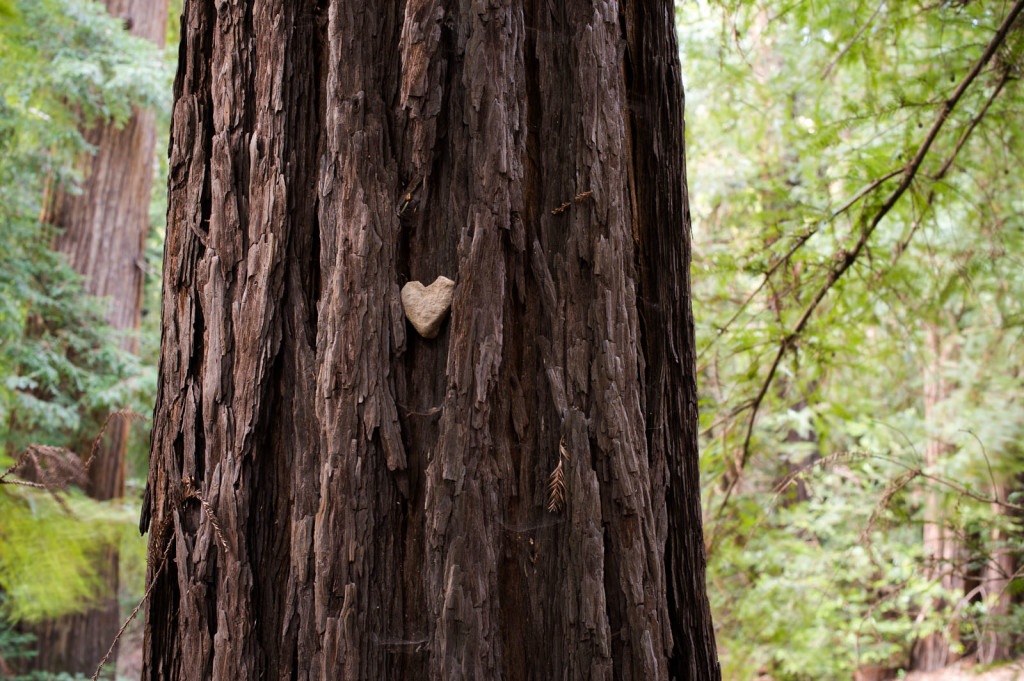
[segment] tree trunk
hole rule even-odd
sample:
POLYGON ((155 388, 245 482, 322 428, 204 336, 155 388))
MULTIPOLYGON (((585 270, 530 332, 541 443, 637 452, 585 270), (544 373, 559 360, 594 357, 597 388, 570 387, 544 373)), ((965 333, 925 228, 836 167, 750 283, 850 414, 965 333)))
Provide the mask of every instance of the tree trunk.
MULTIPOLYGON (((99 125, 84 132, 85 139, 97 150, 89 159, 80 195, 58 192, 46 218, 62 228, 54 248, 66 254, 72 267, 83 276, 84 290, 91 295, 109 299, 106 318, 112 327, 129 333, 138 329, 142 302, 144 244, 149 228, 148 216, 153 173, 155 121, 152 111, 137 111, 121 129, 112 124, 99 125)), ((117 594, 118 584, 118 558, 116 550, 109 550, 100 573, 108 588, 94 607, 82 613, 44 622, 34 629, 39 654, 28 662, 33 669, 92 674, 108 649, 120 626, 117 594)), ((99 447, 89 469, 88 494, 100 501, 124 496, 124 458, 128 432, 127 419, 114 419, 109 425, 104 443, 99 447)), ((124 19, 130 32, 164 46, 168 0, 106 0, 108 13, 124 19)), ((135 352, 137 340, 126 334, 122 346, 135 352)))
POLYGON ((697 418, 682 95, 671 3, 459 1, 272 0, 261 4, 186 2, 172 127, 160 383, 154 423, 150 477, 152 522, 144 677, 148 679, 719 679, 705 584, 696 441, 697 418), (404 319, 400 287, 444 275, 456 282, 451 310, 436 339, 421 338, 404 319), (565 508, 547 511, 549 475, 562 472, 565 508))
MULTIPOLYGON (((923 539, 926 558, 930 560, 929 575, 948 591, 960 594, 964 593, 964 580, 960 571, 962 555, 961 544, 946 522, 943 500, 945 495, 943 491, 932 489, 927 494, 923 532, 923 539)), ((943 373, 952 355, 952 346, 942 343, 942 333, 938 325, 932 324, 926 330, 926 344, 929 354, 924 377, 924 400, 925 422, 934 432, 940 429, 943 422, 942 404, 949 396, 951 388, 943 373)), ((946 632, 935 632, 915 642, 912 651, 911 668, 928 671, 942 668, 958 659, 958 654, 951 650, 950 644, 956 641, 958 633, 953 621, 946 632)), ((951 450, 950 446, 933 432, 929 437, 924 450, 924 462, 927 469, 934 472, 951 450)), ((947 603, 939 601, 935 605, 936 610, 943 608, 947 603)))
MULTIPOLYGON (((989 606, 987 616, 982 620, 977 657, 980 664, 990 664, 1000 661, 1013 659, 1015 648, 1020 635, 1009 622, 1015 594, 1010 587, 1017 569, 1016 552, 1011 547, 1015 538, 994 522, 989 535, 991 554, 986 557, 981 576, 981 597, 989 606)), ((1007 500, 1013 482, 997 484, 991 493, 997 498, 1007 500)), ((999 504, 991 504, 993 518, 1008 513, 1007 509, 999 504)))

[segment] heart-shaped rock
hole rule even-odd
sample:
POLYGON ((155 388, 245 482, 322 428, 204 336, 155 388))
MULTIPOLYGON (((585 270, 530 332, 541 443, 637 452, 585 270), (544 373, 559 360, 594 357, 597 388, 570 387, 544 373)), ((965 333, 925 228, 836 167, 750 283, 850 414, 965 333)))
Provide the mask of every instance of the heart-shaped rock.
POLYGON ((438 276, 431 285, 425 287, 418 281, 410 281, 401 290, 401 297, 406 316, 422 337, 429 338, 434 338, 438 335, 441 324, 451 304, 455 283, 451 280, 443 276, 438 276))

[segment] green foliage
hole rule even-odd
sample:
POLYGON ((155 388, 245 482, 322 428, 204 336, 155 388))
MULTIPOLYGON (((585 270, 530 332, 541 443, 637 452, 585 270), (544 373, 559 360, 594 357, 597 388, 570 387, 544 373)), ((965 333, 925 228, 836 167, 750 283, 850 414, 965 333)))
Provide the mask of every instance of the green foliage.
MULTIPOLYGON (((702 466, 709 549, 709 578, 725 678, 846 679, 858 665, 906 666, 912 641, 931 632, 956 629, 966 650, 993 620, 990 599, 943 593, 921 541, 928 498, 939 497, 944 529, 972 554, 953 567, 978 580, 997 549, 990 528, 1008 521, 984 501, 1018 485, 1024 417, 1019 388, 1024 281, 1019 277, 1024 251, 1024 206, 1018 186, 1023 150, 1020 31, 1014 31, 944 121, 914 181, 871 232, 871 227, 949 98, 995 33, 1009 5, 977 2, 933 3, 706 0, 679 4, 680 43, 687 97, 687 151, 694 220, 694 297, 702 405, 702 466), (925 409, 925 386, 941 380, 944 389, 925 409), (940 460, 925 460, 929 443, 943 446, 940 460), (797 481, 791 475, 814 463, 797 481)), ((1012 522, 1003 534, 1020 536, 1012 522)))
MULTIPOLYGON (((19 631, 12 624, 0 619, 0 659, 9 666, 14 663, 33 654, 30 649, 35 637, 19 631)), ((5 597, 0 593, 0 612, 2 612, 5 602, 5 597)))
POLYGON ((130 532, 138 510, 123 505, 94 502, 78 492, 63 496, 60 503, 49 493, 30 488, 6 486, 0 497, 0 513, 4 519, 0 531, 0 588, 7 594, 4 616, 11 621, 34 622, 86 609, 103 590, 96 566, 113 546, 119 545, 122 533, 130 532))
POLYGON ((950 607, 930 613, 933 602, 950 596, 921 567, 929 562, 919 538, 920 527, 913 521, 913 501, 903 489, 896 492, 893 483, 905 469, 889 461, 848 455, 795 479, 787 492, 799 487, 807 498, 795 503, 783 493, 761 509, 747 494, 742 498, 744 527, 731 527, 734 539, 716 547, 711 592, 721 634, 728 678, 752 678, 767 668, 775 678, 823 679, 848 678, 862 665, 898 666, 905 661, 907 643, 949 624, 950 607))
POLYGON ((82 123, 86 126, 110 120, 123 124, 130 117, 133 106, 167 109, 170 94, 165 86, 167 77, 162 61, 151 42, 128 35, 120 21, 109 16, 101 3, 79 0, 34 0, 15 3, 14 20, 5 22, 0 38, 5 75, 4 101, 16 115, 41 118, 47 125, 25 125, 39 135, 36 139, 39 150, 51 150, 51 143, 59 143, 76 132, 82 123))
POLYGON ((0 89, 0 443, 12 454, 31 441, 74 446, 77 432, 94 433, 107 411, 134 403, 140 389, 138 360, 118 349, 118 338, 104 325, 101 302, 87 300, 81 293, 78 278, 51 248, 53 228, 39 222, 48 194, 58 186, 73 192, 79 159, 90 151, 80 131, 85 126, 109 121, 126 122, 133 105, 167 107, 168 91, 166 69, 151 43, 130 36, 99 4, 74 0, 44 0, 14 4, 13 19, 0 23, 0 70, 6 75, 0 89))
MULTIPOLYGON (((109 17, 101 4, 79 0, 0 0, 0 171, 0 453, 14 459, 30 442, 57 445, 84 453, 109 411, 127 406, 148 413, 155 390, 155 369, 118 348, 122 339, 103 322, 106 302, 84 296, 78 277, 51 247, 56 232, 40 218, 55 190, 75 192, 79 173, 92 150, 81 132, 94 124, 125 124, 135 107, 149 107, 166 121, 171 89, 169 63, 150 42, 128 35, 121 21, 109 17)), ((134 531, 138 504, 119 501, 98 503, 73 490, 59 503, 47 493, 20 486, 0 485, 0 590, 4 595, 0 618, 33 621, 86 608, 96 594, 96 561, 112 546, 119 546, 128 586, 141 593, 145 546, 134 531)), ((25 643, 0 632, 0 654, 6 658, 25 643)), ((154 190, 154 207, 161 212, 163 187, 159 181, 154 190)), ((145 449, 145 437, 133 432, 138 460, 145 449)), ((140 344, 152 354, 153 340, 144 337, 140 344)))
MULTIPOLYGON (((43 209, 44 185, 71 181, 76 157, 87 150, 78 125, 108 118, 124 121, 131 110, 131 81, 143 75, 131 63, 149 63, 141 43, 127 37, 121 28, 96 5, 77 2, 24 3, 15 21, 6 22, 0 30, 0 69, 10 76, 0 93, 0 230, 0 375, 0 428, 0 438, 13 452, 43 434, 62 433, 62 445, 80 426, 81 412, 100 412, 129 403, 124 379, 135 373, 132 359, 117 350, 116 339, 102 324, 98 306, 83 300, 75 275, 49 247, 53 234, 37 217, 43 209), (11 412, 17 413, 16 431, 9 430, 11 412)), ((142 95, 157 93, 151 77, 140 82, 142 95)))

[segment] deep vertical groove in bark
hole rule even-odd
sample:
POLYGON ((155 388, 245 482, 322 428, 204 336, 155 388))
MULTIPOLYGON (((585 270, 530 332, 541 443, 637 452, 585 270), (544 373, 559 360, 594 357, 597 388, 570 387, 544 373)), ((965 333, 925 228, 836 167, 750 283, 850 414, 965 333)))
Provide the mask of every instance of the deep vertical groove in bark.
POLYGON ((681 94, 669 2, 638 19, 615 3, 451 0, 272 2, 257 4, 247 25, 244 7, 189 2, 175 107, 160 396, 153 446, 152 576, 163 536, 174 536, 173 562, 150 603, 146 678, 431 679, 717 679, 703 577, 695 440, 692 333, 688 296, 681 94), (405 321, 398 290, 410 279, 429 284, 441 274, 457 282, 450 315, 437 338, 423 339, 405 321), (642 20, 654 43, 633 83, 625 76, 623 23, 642 20), (182 476, 194 476, 231 544, 224 553, 196 500, 182 499, 182 476), (546 511, 545 485, 563 456, 568 503, 561 514, 546 511), (660 114, 626 128, 630 103, 649 96, 660 114), (199 200, 206 190, 211 200, 208 232, 199 200), (666 498, 669 479, 690 485, 666 498))
POLYGON ((457 51, 466 55, 461 75, 463 93, 461 119, 452 120, 448 131, 451 148, 463 150, 455 159, 454 176, 465 176, 465 183, 453 184, 448 200, 453 207, 453 229, 458 230, 456 288, 451 314, 445 390, 437 440, 426 467, 426 544, 425 579, 428 615, 434 628, 430 635, 428 673, 432 679, 496 678, 502 673, 501 608, 497 579, 502 513, 500 486, 510 453, 498 389, 504 339, 504 308, 507 292, 506 261, 510 230, 517 229, 512 213, 522 210, 518 187, 521 174, 521 97, 516 84, 522 82, 523 15, 505 1, 481 7, 465 1, 452 4, 453 20, 458 29, 457 51))
MULTIPOLYGON (((393 199, 397 207, 410 202, 400 214, 400 245, 396 270, 399 286, 413 279, 429 284, 440 274, 457 280, 456 251, 460 230, 455 228, 462 220, 451 197, 456 181, 461 186, 466 178, 455 178, 452 158, 437 141, 460 122, 451 118, 463 68, 451 0, 408 0, 404 5, 398 55, 400 66, 393 135, 397 145, 399 185, 393 199)), ((427 583, 420 574, 427 559, 425 485, 428 462, 437 441, 446 388, 443 380, 449 357, 450 325, 445 323, 437 339, 427 341, 413 332, 406 335, 403 354, 395 361, 396 398, 407 455, 407 471, 399 473, 399 483, 405 487, 402 595, 403 605, 402 626, 389 641, 388 650, 395 666, 393 678, 428 678, 428 644, 433 619, 428 603, 427 583)))

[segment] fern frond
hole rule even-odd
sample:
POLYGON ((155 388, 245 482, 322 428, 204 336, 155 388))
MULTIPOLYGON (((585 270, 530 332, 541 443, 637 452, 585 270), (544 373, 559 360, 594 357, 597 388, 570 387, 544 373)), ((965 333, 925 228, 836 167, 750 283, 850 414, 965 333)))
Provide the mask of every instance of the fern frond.
POLYGON ((548 495, 548 502, 546 507, 549 512, 558 513, 564 510, 567 491, 567 484, 565 472, 563 465, 569 458, 569 454, 563 437, 559 444, 559 463, 549 477, 547 489, 548 495))
POLYGON ((563 510, 565 505, 566 485, 562 461, 560 460, 557 466, 549 477, 547 490, 548 496, 547 510, 553 513, 557 513, 563 510))

